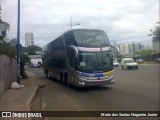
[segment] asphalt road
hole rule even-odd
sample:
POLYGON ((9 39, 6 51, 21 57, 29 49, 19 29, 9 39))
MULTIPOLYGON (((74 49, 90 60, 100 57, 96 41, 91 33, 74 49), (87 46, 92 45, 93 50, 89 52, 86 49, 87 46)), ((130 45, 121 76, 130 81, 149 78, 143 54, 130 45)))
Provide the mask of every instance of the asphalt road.
MULTIPOLYGON (((110 86, 91 87, 87 88, 80 89, 80 90, 73 87, 69 88, 53 80, 50 80, 50 84, 47 85, 44 91, 43 96, 43 101, 42 106, 44 111, 159 111, 160 109, 160 79, 160 74, 159 76, 160 70, 160 66, 158 65, 140 65, 138 70, 123 70, 119 67, 116 67, 114 70, 116 78, 116 81, 114 85, 110 86)), ((37 71, 35 67, 34 72, 36 72, 37 71)), ((37 72, 38 75, 40 75, 40 72, 37 72)), ((89 119, 88 117, 87 120, 89 119)))

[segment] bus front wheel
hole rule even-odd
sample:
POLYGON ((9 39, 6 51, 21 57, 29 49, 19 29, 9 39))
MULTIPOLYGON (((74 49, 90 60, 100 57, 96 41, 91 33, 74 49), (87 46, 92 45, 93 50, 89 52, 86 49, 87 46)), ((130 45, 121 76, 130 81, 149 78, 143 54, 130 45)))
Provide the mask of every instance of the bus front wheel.
POLYGON ((70 87, 70 84, 68 80, 68 74, 66 72, 64 75, 64 85, 70 87))
POLYGON ((64 77, 64 85, 67 86, 68 82, 68 76, 65 72, 64 77))

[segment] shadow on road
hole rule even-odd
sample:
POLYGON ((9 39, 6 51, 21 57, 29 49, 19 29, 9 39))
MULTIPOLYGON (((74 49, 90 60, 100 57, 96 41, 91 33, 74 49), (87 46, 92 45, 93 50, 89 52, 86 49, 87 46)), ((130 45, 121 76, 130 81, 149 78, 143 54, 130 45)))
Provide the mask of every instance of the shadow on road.
POLYGON ((112 86, 111 85, 103 86, 96 86, 82 87, 78 87, 73 85, 67 86, 63 85, 62 82, 56 79, 52 78, 48 78, 48 80, 49 80, 63 86, 67 88, 67 87, 78 92, 82 92, 91 91, 97 91, 110 90, 112 89, 112 86))

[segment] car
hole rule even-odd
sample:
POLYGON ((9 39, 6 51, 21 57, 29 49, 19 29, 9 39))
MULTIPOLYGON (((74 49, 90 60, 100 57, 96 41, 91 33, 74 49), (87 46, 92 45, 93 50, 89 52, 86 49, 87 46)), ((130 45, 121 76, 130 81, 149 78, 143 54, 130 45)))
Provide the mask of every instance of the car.
POLYGON ((119 67, 119 63, 117 61, 113 61, 113 66, 115 67, 119 67))
POLYGON ((138 65, 134 60, 133 58, 123 58, 121 61, 121 68, 124 69, 132 69, 133 68, 138 69, 138 65))
POLYGON ((154 62, 159 63, 160 63, 160 58, 156 58, 155 57, 154 62))
POLYGON ((143 60, 139 58, 135 60, 137 61, 135 62, 139 63, 143 63, 143 60))

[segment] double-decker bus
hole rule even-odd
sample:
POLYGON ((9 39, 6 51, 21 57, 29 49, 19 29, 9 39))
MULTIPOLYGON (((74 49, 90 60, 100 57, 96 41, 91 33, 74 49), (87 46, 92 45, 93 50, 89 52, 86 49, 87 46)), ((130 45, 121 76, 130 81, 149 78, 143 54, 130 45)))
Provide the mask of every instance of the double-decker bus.
POLYGON ((113 72, 113 59, 111 47, 109 40, 106 34, 103 30, 91 29, 74 29, 66 32, 42 48, 43 53, 42 54, 42 61, 45 75, 48 77, 51 77, 61 81, 63 84, 68 86, 70 85, 74 85, 80 87, 90 86, 105 85, 113 84, 115 80, 115 78, 113 72))

